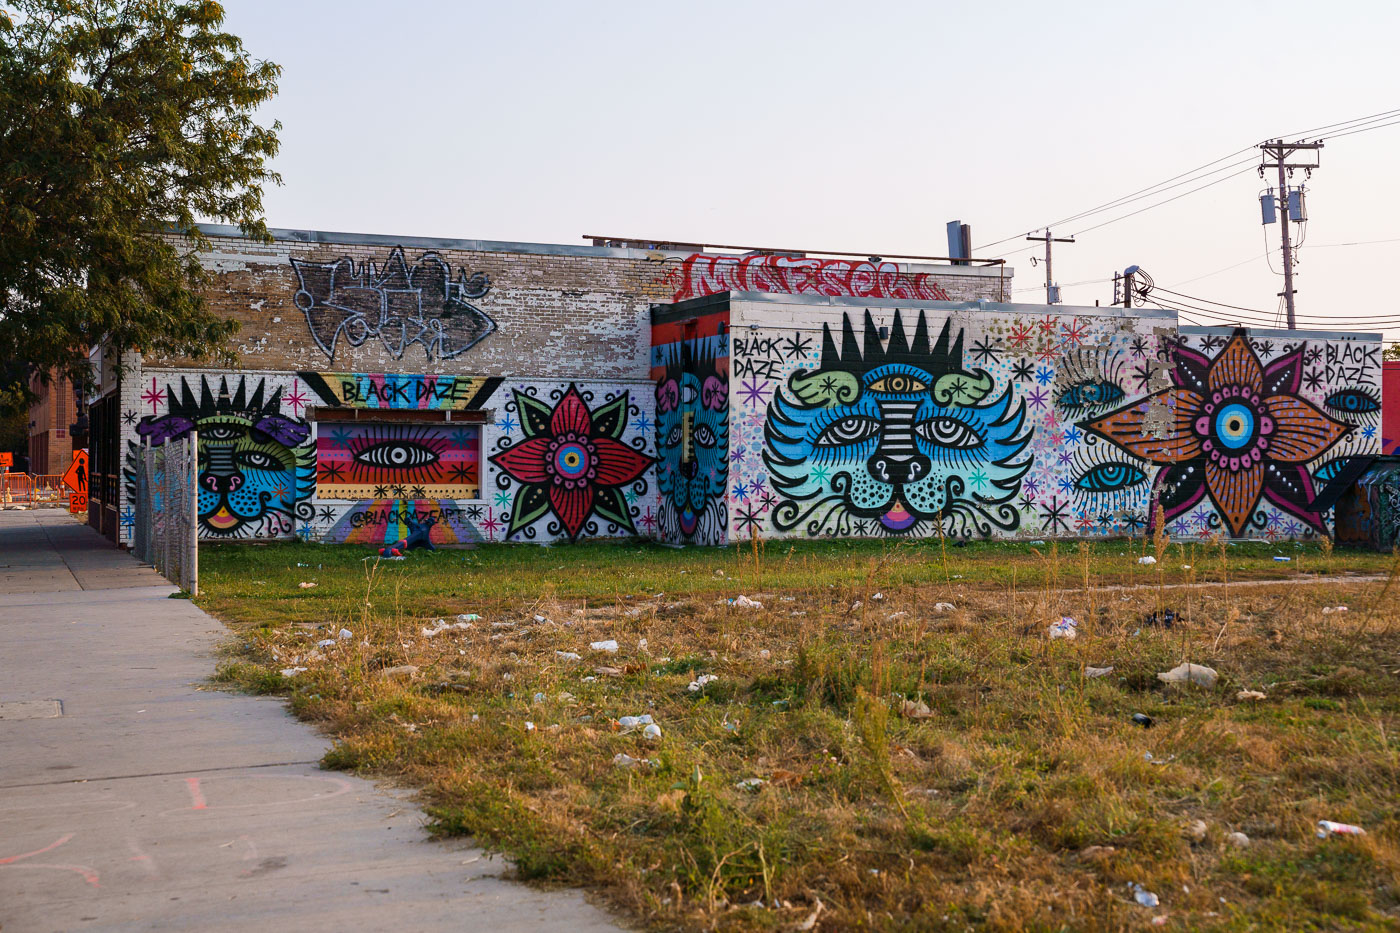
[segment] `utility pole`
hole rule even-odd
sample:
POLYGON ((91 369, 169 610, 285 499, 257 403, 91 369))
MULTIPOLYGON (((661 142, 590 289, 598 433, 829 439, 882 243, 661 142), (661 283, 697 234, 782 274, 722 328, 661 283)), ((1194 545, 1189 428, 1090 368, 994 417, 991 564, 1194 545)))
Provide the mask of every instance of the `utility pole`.
POLYGON ((1045 243, 1046 288, 1047 304, 1060 304, 1058 289, 1054 284, 1052 272, 1052 242, 1075 243, 1074 237, 1062 238, 1053 238, 1050 231, 1047 227, 1043 236, 1026 236, 1026 240, 1045 243))
MULTIPOLYGON (((1316 153, 1325 145, 1320 141, 1309 143, 1300 141, 1286 143, 1281 139, 1259 144, 1262 153, 1259 171, 1261 179, 1267 169, 1277 169, 1279 205, 1281 216, 1281 234, 1284 271, 1284 291, 1279 295, 1285 299, 1287 314, 1287 326, 1289 330, 1296 330, 1295 305, 1295 290, 1293 286, 1293 258, 1289 225, 1290 219, 1299 222, 1303 222, 1301 191, 1296 199, 1291 196, 1287 186, 1287 178, 1296 168, 1305 170, 1305 177, 1310 177, 1312 170, 1318 167, 1320 160, 1309 163, 1290 163, 1288 159, 1296 153, 1308 151, 1316 153)), ((1270 210, 1265 207, 1264 222, 1269 223, 1270 210)))

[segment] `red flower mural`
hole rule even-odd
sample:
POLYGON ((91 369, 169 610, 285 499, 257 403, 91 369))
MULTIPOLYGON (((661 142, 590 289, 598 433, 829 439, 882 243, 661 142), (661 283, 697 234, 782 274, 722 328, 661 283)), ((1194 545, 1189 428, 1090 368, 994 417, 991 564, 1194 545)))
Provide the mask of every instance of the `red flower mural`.
POLYGON ((1307 466, 1353 430, 1298 395, 1303 377, 1304 345, 1264 366, 1242 332, 1236 332, 1214 360, 1184 346, 1175 348, 1174 386, 1080 426, 1163 468, 1155 486, 1167 521, 1195 506, 1207 493, 1235 536, 1242 535, 1262 497, 1321 531, 1326 528, 1312 505, 1316 492, 1307 466))
POLYGON ((654 459, 621 442, 629 406, 627 392, 591 411, 572 383, 554 409, 523 392, 514 393, 525 439, 489 459, 522 486, 515 495, 507 534, 508 538, 552 511, 571 541, 577 538, 592 514, 635 534, 631 513, 622 488, 638 479, 654 459))

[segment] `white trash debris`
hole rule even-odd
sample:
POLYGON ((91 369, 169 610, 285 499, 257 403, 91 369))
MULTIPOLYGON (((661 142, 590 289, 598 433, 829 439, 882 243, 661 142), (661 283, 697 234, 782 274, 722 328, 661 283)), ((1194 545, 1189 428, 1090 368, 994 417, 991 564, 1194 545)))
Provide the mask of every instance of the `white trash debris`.
POLYGON ((1332 835, 1366 835, 1366 831, 1359 826, 1326 820, 1321 820, 1317 823, 1318 828, 1316 834, 1318 838, 1325 839, 1332 835))
POLYGON ((536 730, 535 722, 530 721, 526 721, 524 725, 527 732, 532 732, 536 730))
POLYGON ((298 584, 299 588, 304 589, 315 588, 318 584, 315 582, 302 582, 298 584))
POLYGON ((1328 614, 1339 613, 1348 611, 1348 606, 1343 605, 1332 607, 1325 607, 1321 610, 1322 614, 1328 614))
POLYGON ((581 655, 574 652, 556 650, 555 653, 556 658, 561 660, 576 661, 581 660, 581 655))
POLYGON ((1183 828, 1183 834, 1194 842, 1199 843, 1205 839, 1208 831, 1208 826, 1204 820, 1196 819, 1187 824, 1183 828))
POLYGON ((648 640, 644 637, 638 639, 638 646, 639 650, 646 650, 648 647, 648 640))
POLYGON ((904 699, 901 705, 901 712, 906 718, 915 719, 921 719, 932 718, 934 715, 927 703, 921 699, 904 699))
POLYGON ((336 644, 336 640, 332 639, 324 639, 316 642, 316 647, 325 647, 332 646, 336 644))
POLYGON ((1235 830, 1226 836, 1226 841, 1229 845, 1242 848, 1250 846, 1250 840, 1247 834, 1235 830))
POLYGON ((1077 621, 1070 617, 1061 617, 1059 621, 1051 624, 1048 629, 1050 639, 1061 639, 1072 640, 1077 637, 1077 621))
POLYGON ((758 654, 759 658, 765 660, 769 659, 771 656, 771 652, 767 649, 761 649, 758 654))
POLYGON ((633 757, 624 753, 617 753, 613 759, 613 764, 618 767, 633 769, 643 766, 654 767, 654 762, 648 759, 633 757))
POLYGON ((1181 570, 1188 571, 1192 569, 1192 565, 1188 564, 1181 565, 1181 570))
POLYGON ((547 700, 547 696, 542 692, 536 692, 533 696, 533 702, 538 703, 542 703, 547 700))
POLYGON ((752 778, 743 779, 735 783, 734 787, 741 790, 751 791, 755 791, 768 782, 766 780, 758 777, 750 777, 752 778))
POLYGON ((1137 561, 1138 564, 1143 565, 1153 565, 1157 563, 1156 557, 1149 555, 1140 557, 1137 561))
POLYGON ((535 614, 532 620, 536 623, 541 624, 545 623, 549 621, 545 616, 539 614, 535 614))
POLYGON ((590 643, 591 650, 609 653, 616 653, 618 650, 618 641, 609 639, 609 640, 598 641, 590 643))
POLYGON ((1237 692, 1236 699, 1240 701, 1257 700, 1262 700, 1267 697, 1263 692, 1254 690, 1245 689, 1237 692))
POLYGON ((659 726, 653 723, 645 726, 642 732, 643 738, 649 741, 653 741, 658 740, 661 736, 661 730, 659 726))
POLYGON ((641 727, 653 724, 653 717, 649 714, 643 714, 639 716, 623 716, 618 718, 617 723, 623 733, 631 732, 641 727))
POLYGON ((1285 556, 1276 556, 1272 558, 1276 562, 1290 562, 1292 558, 1285 556))
POLYGON ((1133 892, 1134 900, 1141 906, 1152 908, 1159 906, 1160 902, 1158 896, 1154 893, 1147 890, 1141 885, 1137 883, 1131 883, 1130 888, 1133 892))
POLYGON ((1214 687, 1218 679, 1218 673, 1212 668, 1202 665, 1183 663, 1167 672, 1159 672, 1156 678, 1165 683, 1182 683, 1191 682, 1208 689, 1214 687))
POLYGON ((481 616, 475 613, 465 613, 457 615, 456 621, 460 623, 470 623, 480 621, 481 616))
POLYGON ((885 599, 885 597, 882 592, 877 592, 870 597, 872 601, 881 601, 885 599))
POLYGON ((733 608, 752 609, 762 609, 763 605, 760 601, 754 600, 744 595, 741 595, 728 601, 729 606, 733 608))
POLYGON ((448 631, 459 630, 463 631, 472 629, 472 624, 468 622, 462 622, 448 623, 443 619, 437 619, 434 627, 428 628, 424 627, 421 631, 422 637, 431 638, 448 631))
POLYGON ((516 626, 516 622, 506 621, 498 621, 491 624, 492 629, 510 629, 516 626))
POLYGON ((1114 666, 1098 667, 1087 666, 1084 671, 1086 678, 1093 678, 1104 677, 1114 672, 1114 666))
POLYGON ((703 674, 688 684, 687 689, 690 692, 701 692, 707 684, 718 680, 717 675, 709 674, 703 674))
POLYGON ((955 611, 956 608, 954 604, 946 602, 936 602, 933 608, 935 612, 940 613, 955 611))
POLYGON ((283 677, 291 677, 299 673, 307 671, 308 668, 300 666, 296 666, 283 669, 280 672, 283 677))

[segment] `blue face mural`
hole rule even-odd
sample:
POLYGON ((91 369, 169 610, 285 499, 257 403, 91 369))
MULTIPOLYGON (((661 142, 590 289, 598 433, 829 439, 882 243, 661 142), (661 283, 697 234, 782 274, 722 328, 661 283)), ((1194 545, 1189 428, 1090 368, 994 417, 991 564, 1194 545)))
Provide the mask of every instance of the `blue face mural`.
POLYGON ((1012 501, 1031 462, 1021 455, 1031 438, 1023 429, 1026 408, 1009 387, 994 395, 994 379, 984 370, 964 368, 961 330, 953 341, 948 320, 931 347, 925 313, 920 311, 911 342, 898 311, 886 346, 868 311, 865 316, 863 342, 858 341, 848 315, 844 320, 839 354, 829 327, 825 328, 820 367, 793 373, 769 403, 763 459, 774 491, 782 498, 772 511, 773 526, 784 532, 805 524, 806 534, 919 536, 939 533, 967 536, 1017 528, 1021 516, 1012 501))
POLYGON ((667 366, 666 375, 656 388, 657 427, 661 533, 664 539, 679 539, 701 544, 721 544, 725 539, 727 513, 725 497, 729 454, 729 410, 727 376, 718 371, 714 356, 692 354, 692 341, 685 341, 667 366), (685 442, 687 413, 689 417, 690 443, 688 457, 685 442))
MULTIPOLYGON (((282 413, 280 391, 268 390, 264 379, 250 387, 251 380, 239 376, 231 394, 228 378, 221 378, 217 395, 206 377, 201 377, 197 395, 183 376, 178 393, 172 384, 165 392, 166 414, 142 418, 135 431, 155 447, 198 429, 198 510, 201 537, 284 537, 294 532, 296 520, 310 518, 310 499, 314 485, 314 451, 309 441, 310 430, 305 421, 282 413)), ((134 495, 134 464, 127 474, 130 495, 134 495)), ((132 442, 129 456, 137 457, 139 450, 132 442)))

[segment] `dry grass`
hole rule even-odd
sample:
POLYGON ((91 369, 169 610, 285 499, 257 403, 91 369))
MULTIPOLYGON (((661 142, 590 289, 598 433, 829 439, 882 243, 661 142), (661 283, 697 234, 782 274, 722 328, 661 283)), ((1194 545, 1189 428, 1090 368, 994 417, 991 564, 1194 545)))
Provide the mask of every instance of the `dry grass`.
MULTIPOLYGON (((1026 557, 1032 582, 973 578, 968 557, 934 543, 920 552, 926 573, 909 574, 907 553, 874 550, 834 568, 793 573, 794 551, 775 545, 720 551, 665 556, 707 580, 685 595, 631 598, 600 585, 602 600, 538 579, 528 600, 480 595, 520 591, 493 579, 488 553, 453 571, 456 597, 419 598, 411 565, 327 564, 316 573, 315 601, 273 591, 252 597, 236 551, 213 554, 204 597, 246 636, 223 678, 252 689, 288 694, 295 710, 337 737, 326 766, 391 776, 423 788, 437 833, 467 834, 514 857, 522 877, 586 886, 649 926, 670 929, 1114 929, 1149 926, 1157 916, 1176 929, 1391 928, 1400 916, 1400 742, 1400 614, 1384 582, 1169 589, 1165 576, 1234 575, 1234 548, 1200 546, 1194 556, 1150 539, 1112 554, 1051 544, 1026 557), (1154 675, 1186 660, 1219 670, 1215 688, 1164 686, 1154 675), (1367 837, 1318 840, 1312 830, 1320 818, 1363 824, 1367 837), (471 629, 424 637, 424 626, 456 612, 481 612, 471 629), (655 742, 617 727, 620 716, 649 713, 663 732, 655 742), (1076 640, 1049 640, 1046 625, 1064 614, 1079 620, 1076 640), (1097 589, 1104 578, 1160 583, 1129 591, 1097 589), (1161 897, 1155 911, 1132 901, 1133 882, 1161 897), (732 608, 724 597, 743 593, 763 602, 762 610, 732 608), (619 642, 616 655, 589 650, 604 638, 619 642), (649 761, 630 769, 613 763, 619 753, 649 761), (1178 614, 1170 628, 1149 622, 1169 608, 1178 614), (354 637, 315 649, 344 625, 354 637), (1196 819, 1208 827, 1199 841, 1183 832, 1196 819), (1085 667, 1112 665, 1111 676, 1087 678, 1085 667), (687 686, 702 673, 718 678, 693 692, 687 686), (1244 688, 1266 693, 1265 700, 1237 700, 1244 688), (1237 830, 1251 837, 1248 847, 1226 841, 1237 830), (1153 717, 1151 729, 1133 724, 1134 712, 1153 717)), ((653 551, 634 558, 559 548, 547 558, 580 578, 646 573, 653 551)), ((1348 555, 1310 551, 1308 558, 1344 570, 1348 555)), ((287 549, 285 559, 331 549, 287 549)))

